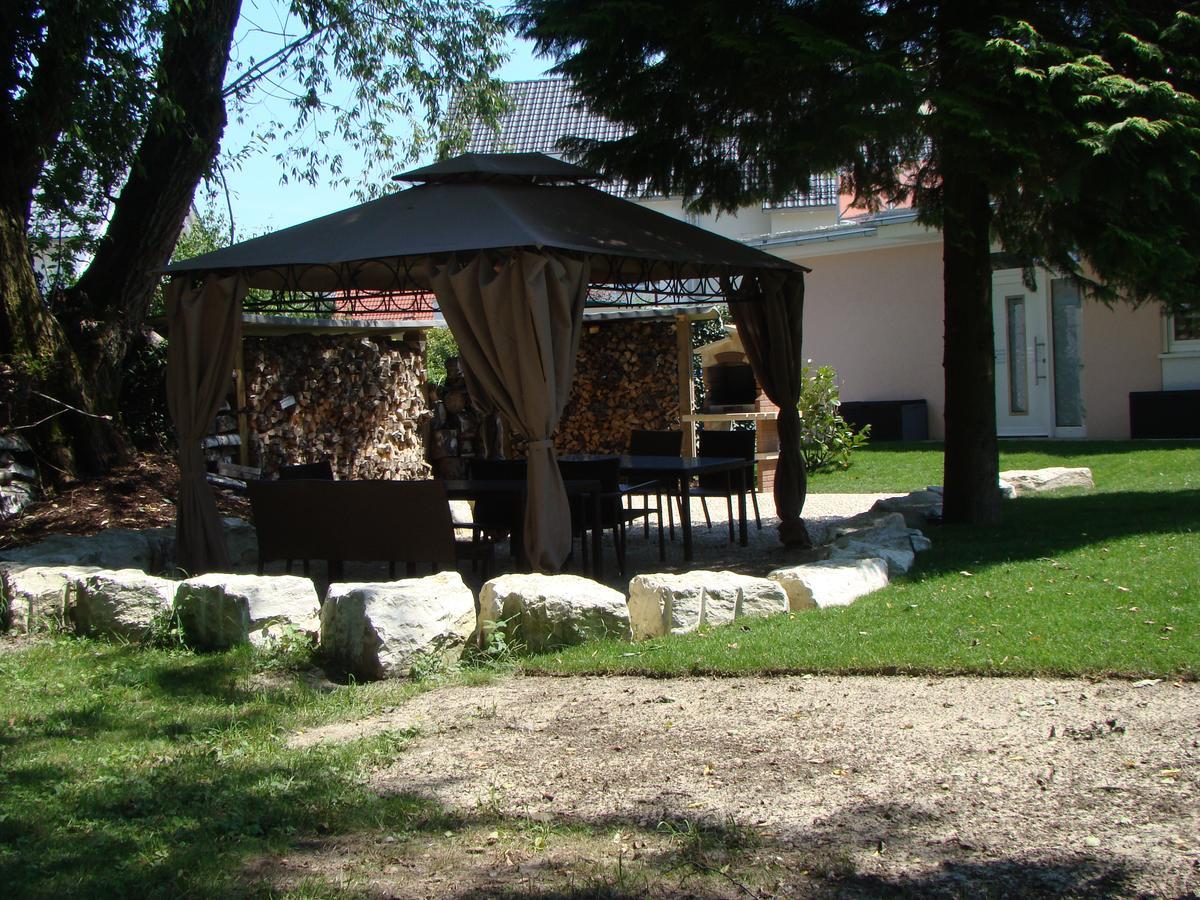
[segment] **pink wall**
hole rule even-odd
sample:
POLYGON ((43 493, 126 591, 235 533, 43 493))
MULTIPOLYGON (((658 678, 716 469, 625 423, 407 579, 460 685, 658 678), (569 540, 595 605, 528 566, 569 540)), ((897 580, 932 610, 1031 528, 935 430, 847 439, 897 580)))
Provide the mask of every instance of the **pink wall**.
POLYGON ((1110 308, 1086 299, 1083 306, 1083 383, 1087 437, 1101 439, 1129 439, 1128 395, 1131 391, 1158 390, 1162 389, 1162 369, 1158 356, 1162 351, 1162 319, 1158 305, 1149 304, 1135 309, 1124 304, 1110 308))
MULTIPOLYGON (((843 401, 925 399, 929 408, 930 436, 939 439, 944 436, 942 345, 943 334, 941 241, 907 246, 804 258, 802 248, 795 255, 812 268, 806 288, 804 355, 816 365, 829 364, 837 370, 843 401)), ((1083 384, 1087 438, 1122 439, 1129 438, 1128 394, 1132 391, 1161 389, 1162 324, 1158 306, 1108 308, 1086 300, 1083 309, 1083 384)))
POLYGON ((924 399, 928 402, 930 435, 936 439, 943 436, 942 301, 942 247, 939 241, 913 246, 816 257, 805 261, 813 270, 806 278, 804 355, 816 365, 830 364, 837 370, 843 401, 924 399))

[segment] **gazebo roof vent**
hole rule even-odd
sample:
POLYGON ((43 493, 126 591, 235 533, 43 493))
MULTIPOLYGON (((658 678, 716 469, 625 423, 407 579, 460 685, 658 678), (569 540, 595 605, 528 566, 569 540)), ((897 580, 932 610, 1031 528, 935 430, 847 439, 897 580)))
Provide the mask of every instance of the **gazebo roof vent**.
POLYGON ((469 153, 396 175, 392 180, 412 183, 509 182, 560 184, 592 183, 604 180, 594 172, 543 153, 530 152, 526 153, 469 153))

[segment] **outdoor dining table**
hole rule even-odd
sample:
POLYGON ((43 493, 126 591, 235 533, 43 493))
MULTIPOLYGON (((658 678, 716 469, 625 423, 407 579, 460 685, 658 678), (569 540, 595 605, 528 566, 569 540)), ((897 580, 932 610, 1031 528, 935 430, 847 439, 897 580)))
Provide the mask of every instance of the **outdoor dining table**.
MULTIPOLYGON (((693 561, 693 547, 690 504, 688 500, 688 489, 693 478, 702 475, 729 473, 737 478, 739 526, 739 544, 747 547, 748 540, 746 490, 755 462, 739 457, 696 457, 637 455, 625 454, 620 457, 620 472, 639 482, 654 480, 673 485, 681 500, 681 529, 683 533, 684 560, 693 561)), ((571 461, 584 461, 606 458, 596 454, 563 455, 559 459, 571 461)))

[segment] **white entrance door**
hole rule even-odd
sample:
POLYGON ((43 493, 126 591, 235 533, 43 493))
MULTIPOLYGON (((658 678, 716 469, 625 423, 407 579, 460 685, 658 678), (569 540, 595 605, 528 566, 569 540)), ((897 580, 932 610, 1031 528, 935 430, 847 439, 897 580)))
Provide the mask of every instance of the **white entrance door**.
POLYGON ((1049 281, 1044 272, 1038 271, 1037 286, 1032 291, 1023 283, 1021 269, 1006 269, 993 273, 993 302, 996 378, 997 432, 1000 436, 1051 436, 1053 432, 1048 303, 1049 281))

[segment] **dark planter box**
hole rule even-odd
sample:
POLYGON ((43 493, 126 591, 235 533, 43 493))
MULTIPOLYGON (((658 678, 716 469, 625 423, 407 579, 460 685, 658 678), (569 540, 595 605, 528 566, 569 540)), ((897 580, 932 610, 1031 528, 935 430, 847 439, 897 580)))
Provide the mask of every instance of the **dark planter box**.
POLYGON ((1190 438, 1200 438, 1200 390, 1175 390, 1151 392, 1131 392, 1129 396, 1129 406, 1131 437, 1135 439, 1190 438))
POLYGON ((866 401, 843 402, 840 407, 841 416, 857 430, 866 425, 871 425, 870 439, 882 441, 924 441, 929 439, 927 402, 921 400, 866 401))

